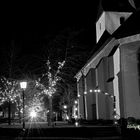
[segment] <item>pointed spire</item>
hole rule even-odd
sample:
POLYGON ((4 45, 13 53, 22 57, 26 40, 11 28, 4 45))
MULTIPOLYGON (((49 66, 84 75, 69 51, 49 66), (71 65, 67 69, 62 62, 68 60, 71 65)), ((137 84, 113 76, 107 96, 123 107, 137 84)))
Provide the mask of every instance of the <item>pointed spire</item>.
POLYGON ((134 12, 136 9, 136 5, 134 1, 135 0, 100 0, 98 4, 97 21, 101 15, 103 11, 122 12, 134 12))
POLYGON ((135 3, 134 0, 128 0, 128 1, 133 8, 136 9, 135 3))

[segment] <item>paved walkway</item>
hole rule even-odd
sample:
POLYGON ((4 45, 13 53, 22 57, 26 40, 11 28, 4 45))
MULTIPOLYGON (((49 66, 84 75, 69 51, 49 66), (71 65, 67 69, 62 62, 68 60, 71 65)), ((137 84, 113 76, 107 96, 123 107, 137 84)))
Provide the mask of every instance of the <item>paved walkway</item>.
POLYGON ((82 140, 88 140, 92 138, 96 140, 96 139, 99 140, 99 139, 104 140, 108 140, 112 139, 116 140, 120 140, 120 137, 114 128, 110 126, 92 125, 82 125, 82 127, 76 128, 77 127, 73 124, 68 124, 67 122, 59 121, 60 122, 56 122, 56 125, 52 127, 53 126, 48 126, 48 123, 44 122, 26 122, 26 129, 25 131, 21 131, 22 127, 22 122, 21 124, 17 123, 9 125, 6 123, 0 124, 0 128, 1 132, 0 140, 14 140, 15 138, 18 139, 41 139, 50 139, 50 140, 54 139, 58 139, 58 140, 62 139, 71 140, 69 139, 82 140), (18 129, 8 129, 10 128, 20 128, 18 129), (62 129, 56 129, 60 127, 62 129), (9 128, 7 129, 2 129, 4 128, 9 128), (47 129, 49 128, 54 128, 52 129, 47 129), (33 129, 36 128, 38 129, 33 129))
MULTIPOLYGON (((46 122, 26 122, 25 125, 26 128, 48 128, 53 126, 48 126, 48 123, 46 122)), ((13 123, 10 125, 7 123, 1 123, 0 126, 0 128, 22 128, 22 123, 13 123)), ((56 123, 55 121, 53 127, 75 127, 75 125, 69 124, 67 122, 61 121, 57 121, 56 123)))
MULTIPOLYGON (((61 121, 57 121, 53 123, 55 124, 51 126, 50 125, 49 127, 47 122, 27 122, 26 121, 25 126, 27 129, 34 128, 43 128, 58 127, 76 127, 75 124, 70 124, 67 122, 61 121)), ((13 123, 10 125, 7 124, 9 123, 1 123, 0 126, 0 128, 22 128, 22 126, 23 128, 22 123, 13 123)), ((80 127, 112 127, 112 125, 110 126, 111 125, 106 126, 108 125, 92 125, 85 124, 77 126, 80 127)))

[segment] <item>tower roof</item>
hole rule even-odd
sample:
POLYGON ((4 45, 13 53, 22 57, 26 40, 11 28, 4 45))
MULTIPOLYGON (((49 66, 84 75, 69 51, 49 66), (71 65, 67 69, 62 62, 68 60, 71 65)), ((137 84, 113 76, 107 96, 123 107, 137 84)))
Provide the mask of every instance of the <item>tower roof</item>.
POLYGON ((113 36, 118 39, 119 38, 121 38, 133 35, 138 34, 140 33, 140 25, 139 27, 140 23, 140 20, 138 20, 140 16, 140 9, 139 9, 131 15, 128 19, 128 20, 125 21, 127 22, 123 22, 125 23, 121 25, 120 28, 117 29, 112 36, 113 36))
POLYGON ((135 10, 135 3, 129 1, 134 1, 132 0, 100 0, 98 10, 97 19, 98 19, 103 11, 107 11, 118 12, 134 12, 135 10))

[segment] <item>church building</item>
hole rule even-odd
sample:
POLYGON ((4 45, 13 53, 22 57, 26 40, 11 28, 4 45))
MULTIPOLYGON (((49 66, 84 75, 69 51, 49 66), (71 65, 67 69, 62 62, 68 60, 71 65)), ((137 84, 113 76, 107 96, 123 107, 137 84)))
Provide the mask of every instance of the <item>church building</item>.
POLYGON ((99 119, 110 120, 124 118, 133 117, 137 119, 140 119, 140 64, 140 10, 136 6, 133 1, 129 2, 125 0, 109 0, 111 4, 105 3, 105 0, 102 0, 100 4, 100 10, 98 14, 98 18, 96 22, 96 45, 95 50, 92 56, 82 68, 76 75, 75 77, 77 80, 77 86, 78 108, 78 116, 83 118, 87 120, 95 120, 99 119))

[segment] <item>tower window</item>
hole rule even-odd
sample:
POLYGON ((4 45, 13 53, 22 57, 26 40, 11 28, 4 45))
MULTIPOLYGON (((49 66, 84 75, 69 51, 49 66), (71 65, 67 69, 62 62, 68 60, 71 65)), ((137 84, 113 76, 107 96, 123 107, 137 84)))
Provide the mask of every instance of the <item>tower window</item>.
POLYGON ((125 20, 125 18, 124 17, 120 17, 120 24, 123 24, 125 20))

